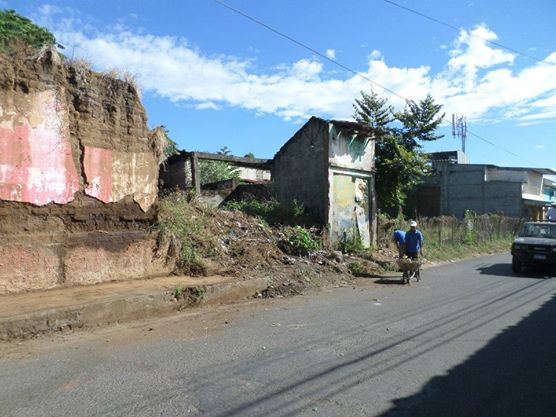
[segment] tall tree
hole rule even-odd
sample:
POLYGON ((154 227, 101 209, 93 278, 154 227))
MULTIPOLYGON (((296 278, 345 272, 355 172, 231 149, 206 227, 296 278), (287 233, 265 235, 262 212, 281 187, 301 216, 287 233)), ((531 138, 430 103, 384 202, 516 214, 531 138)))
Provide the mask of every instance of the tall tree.
POLYGON ((429 93, 425 99, 418 102, 419 103, 409 100, 403 112, 397 112, 394 116, 403 126, 399 133, 402 138, 404 146, 408 149, 412 150, 421 148, 419 141, 425 142, 440 139, 444 135, 437 135, 436 130, 443 120, 445 113, 439 115, 443 105, 435 104, 434 100, 429 93))
POLYGON ((370 95, 361 91, 361 99, 355 99, 353 106, 355 110, 354 117, 356 121, 370 126, 382 133, 376 143, 375 154, 377 199, 382 209, 394 215, 401 210, 405 202, 408 190, 418 184, 427 171, 425 154, 421 150, 422 146, 420 142, 436 140, 443 136, 435 133, 443 117, 438 115, 442 106, 434 103, 434 99, 429 94, 425 99, 418 102, 408 101, 405 109, 401 112, 395 112, 385 99, 371 91, 370 95))

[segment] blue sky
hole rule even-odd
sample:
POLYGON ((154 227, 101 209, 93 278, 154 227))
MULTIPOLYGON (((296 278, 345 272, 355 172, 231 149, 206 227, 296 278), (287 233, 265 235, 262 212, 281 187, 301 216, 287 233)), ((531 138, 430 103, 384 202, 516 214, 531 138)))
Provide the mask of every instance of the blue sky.
MULTIPOLYGON (((216 151, 226 145, 238 156, 252 151, 257 157, 270 158, 310 116, 349 119, 353 113, 351 104, 361 90, 370 91, 371 84, 210 0, 138 0, 24 1, 0 0, 0 7, 11 8, 49 28, 66 48, 64 52, 67 56, 86 59, 98 70, 116 69, 134 75, 140 84, 150 126, 165 124, 180 147, 190 150, 216 151)), ((449 115, 454 112, 468 116, 468 130, 494 143, 494 147, 474 137, 468 137, 467 150, 472 162, 516 166, 556 167, 556 26, 552 23, 556 13, 556 3, 552 0, 533 0, 529 2, 501 0, 484 1, 396 0, 401 4, 455 26, 457 30, 430 21, 380 0, 319 1, 307 0, 224 0, 230 5, 298 40, 407 98, 418 100, 430 92, 449 115), (535 57, 531 58, 492 45, 487 39, 535 57)), ((426 151, 455 149, 460 145, 445 127, 445 138, 425 146, 426 151)), ((402 109, 404 101, 374 86, 374 91, 390 99, 392 105, 402 109)))

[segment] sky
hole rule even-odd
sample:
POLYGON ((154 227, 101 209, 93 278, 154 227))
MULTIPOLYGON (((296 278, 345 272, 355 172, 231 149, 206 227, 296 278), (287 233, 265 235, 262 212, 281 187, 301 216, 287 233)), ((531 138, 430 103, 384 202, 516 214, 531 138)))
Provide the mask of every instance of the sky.
MULTIPOLYGON (((506 166, 556 167, 556 24, 556 2, 552 0, 452 0, 394 0, 398 3, 444 23, 440 24, 381 0, 221 0, 228 5, 288 36, 289 40, 212 0, 47 0, 0 0, 0 8, 13 9, 53 32, 69 58, 86 60, 98 71, 117 69, 122 76, 128 74, 138 80, 150 127, 165 125, 181 149, 215 152, 226 145, 236 156, 253 152, 257 158, 270 158, 312 115, 328 119, 352 119, 352 104, 362 91, 374 91, 399 110, 404 109, 405 99, 420 100, 430 92, 450 121, 452 113, 466 116, 468 129, 466 151, 472 163, 485 163, 506 166), (309 46, 312 51, 302 47, 291 39, 309 46)), ((446 137, 423 146, 426 152, 461 148, 461 141, 453 138, 447 123, 440 131, 446 137)))

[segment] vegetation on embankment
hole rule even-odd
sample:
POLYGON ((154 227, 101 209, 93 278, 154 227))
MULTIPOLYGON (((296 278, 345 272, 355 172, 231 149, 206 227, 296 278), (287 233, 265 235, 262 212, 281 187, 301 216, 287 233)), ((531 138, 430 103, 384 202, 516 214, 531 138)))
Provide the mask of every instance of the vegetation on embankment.
MULTIPOLYGON (((160 198, 157 228, 164 236, 172 241, 178 256, 177 272, 196 274, 221 273, 240 275, 244 272, 249 274, 254 270, 266 270, 280 265, 296 263, 290 256, 307 256, 321 248, 322 244, 317 230, 305 228, 297 225, 293 226, 276 224, 270 225, 268 221, 282 218, 284 208, 279 208, 274 202, 231 204, 225 210, 206 207, 196 201, 192 193, 174 192, 160 198)), ((303 210, 297 206, 297 213, 303 218, 303 210)))
POLYGON ((13 44, 17 42, 21 42, 33 48, 39 48, 50 45, 56 45, 56 40, 53 34, 46 29, 35 24, 29 19, 20 15, 13 10, 0 10, 0 52, 9 53, 13 44))
MULTIPOLYGON (((365 249, 355 244, 344 244, 339 248, 344 254, 325 249, 320 229, 307 226, 310 218, 301 204, 282 205, 274 201, 249 200, 229 203, 224 209, 207 208, 196 201, 191 194, 175 192, 160 198, 158 228, 171 239, 176 249, 178 263, 176 272, 194 274, 205 274, 223 273, 237 276, 252 277, 254 272, 272 276, 290 266, 295 265, 288 274, 284 275, 288 280, 298 272, 304 276, 296 280, 306 282, 307 276, 324 272, 341 277, 348 273, 358 276, 376 276, 386 271, 397 271, 396 263, 397 253, 392 237, 395 229, 407 230, 409 221, 403 217, 391 218, 381 214, 378 223, 378 246, 371 249, 365 249)), ((419 228, 425 236, 424 256, 427 261, 434 262, 461 259, 476 255, 507 251, 522 221, 494 214, 481 216, 468 212, 463 220, 453 217, 419 218, 419 228)))

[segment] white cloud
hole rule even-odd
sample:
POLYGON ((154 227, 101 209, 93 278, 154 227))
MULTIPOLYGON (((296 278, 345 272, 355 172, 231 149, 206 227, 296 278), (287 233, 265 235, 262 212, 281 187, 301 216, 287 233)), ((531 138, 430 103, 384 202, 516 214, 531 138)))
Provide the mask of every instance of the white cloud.
POLYGON ((336 51, 333 49, 327 49, 325 53, 326 57, 327 57, 331 59, 335 59, 336 57, 336 51))
MULTIPOLYGON (((71 24, 79 18, 74 15, 67 19, 57 19, 58 24, 52 26, 60 42, 77 55, 93 62, 97 69, 121 68, 136 75, 143 90, 181 104, 187 104, 199 109, 218 109, 228 106, 244 108, 258 114, 272 114, 296 122, 311 115, 338 118, 350 118, 352 114, 352 103, 361 90, 369 90, 371 84, 358 76, 342 77, 331 68, 325 68, 322 62, 313 57, 257 72, 253 64, 254 60, 224 55, 213 56, 196 48, 183 38, 160 36, 131 31, 121 27, 108 33, 101 33, 80 21, 78 26, 71 24)), ((420 99, 430 92, 438 103, 444 104, 446 113, 466 114, 469 120, 496 120, 513 119, 522 124, 529 124, 556 118, 556 51, 544 60, 518 70, 514 68, 515 55, 490 45, 487 40, 496 40, 498 36, 483 24, 469 31, 462 30, 449 51, 450 57, 441 73, 432 74, 429 66, 411 67, 390 67, 381 51, 374 50, 369 54, 366 68, 359 70, 362 75, 410 99, 420 99)), ((374 86, 375 91, 391 99, 393 106, 402 107, 405 101, 374 86)), ((42 12, 49 20, 59 9, 47 8, 42 12)), ((325 52, 328 57, 335 56, 335 51, 331 48, 325 52)))
POLYGON ((369 59, 372 60, 376 60, 380 59, 382 55, 380 51, 378 50, 373 50, 369 55, 369 59))
POLYGON ((535 145, 535 148, 540 149, 544 149, 545 147, 545 145, 543 144, 539 144, 535 145))

